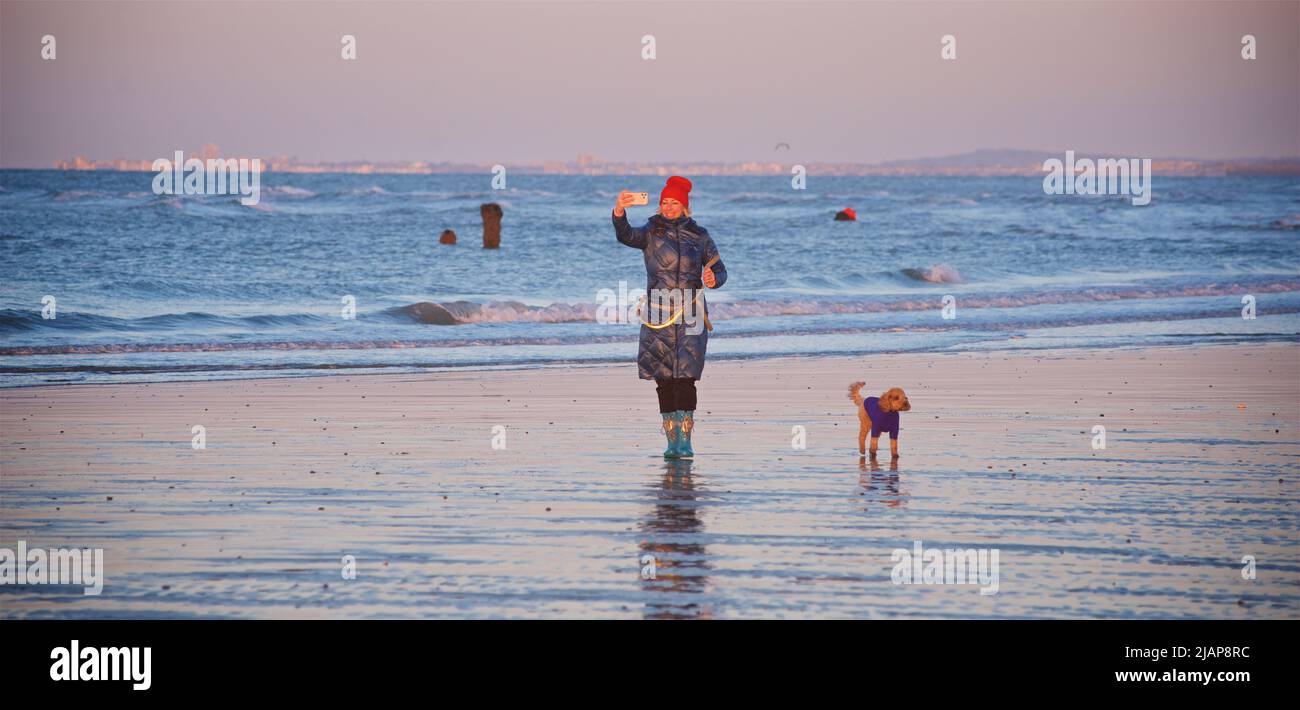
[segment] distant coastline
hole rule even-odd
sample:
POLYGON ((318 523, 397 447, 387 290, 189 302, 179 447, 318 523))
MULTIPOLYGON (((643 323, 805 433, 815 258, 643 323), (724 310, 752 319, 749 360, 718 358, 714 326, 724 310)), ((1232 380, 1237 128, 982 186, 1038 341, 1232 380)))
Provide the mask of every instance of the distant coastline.
MULTIPOLYGON (((824 176, 1043 176, 1043 160, 1061 157, 1065 151, 1001 150, 979 150, 955 155, 871 163, 801 161, 792 159, 740 162, 658 162, 607 161, 592 155, 580 155, 573 161, 550 161, 504 165, 513 174, 582 175, 665 175, 724 176, 790 175, 792 165, 803 165, 810 174, 824 176)), ((267 172, 290 173, 406 174, 446 174, 491 172, 495 164, 415 161, 373 161, 305 162, 290 156, 223 156, 215 146, 209 145, 192 154, 199 158, 260 157, 267 172)), ((1188 176, 1268 175, 1281 176, 1300 176, 1300 156, 1281 158, 1241 158, 1220 160, 1152 157, 1152 172, 1159 175, 1188 176)), ((104 160, 75 157, 54 162, 53 169, 73 171, 94 171, 153 172, 152 159, 144 160, 119 158, 104 160)), ((1079 155, 1096 158, 1127 157, 1077 151, 1079 155)))

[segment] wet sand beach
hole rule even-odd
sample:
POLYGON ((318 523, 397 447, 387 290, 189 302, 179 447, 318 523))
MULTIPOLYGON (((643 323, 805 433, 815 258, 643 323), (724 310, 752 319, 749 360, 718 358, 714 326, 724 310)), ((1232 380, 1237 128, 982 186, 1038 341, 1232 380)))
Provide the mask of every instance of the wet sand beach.
POLYGON ((1062 618, 1300 618, 1300 566, 1296 474, 1300 464, 1300 351, 1292 344, 710 360, 701 382, 694 462, 666 463, 652 384, 637 379, 633 365, 175 383, 48 386, 0 390, 0 546, 103 548, 106 581, 99 597, 70 586, 0 585, 0 617, 171 617, 1062 618), (971 584, 895 584, 893 550, 924 547, 998 551, 997 594, 971 584), (853 380, 866 380, 866 395, 903 386, 914 408, 902 415, 901 458, 892 465, 885 440, 877 463, 857 455, 857 418, 844 390, 853 380), (194 425, 205 427, 206 449, 191 448, 194 425), (1106 427, 1106 449, 1093 449, 1095 425, 1106 427), (1243 579, 1243 558, 1255 558, 1255 579, 1243 579), (346 555, 355 558, 355 579, 342 575, 346 555), (806 431, 806 448, 794 448, 795 426, 806 431), (654 579, 643 579, 646 555, 653 556, 654 579))

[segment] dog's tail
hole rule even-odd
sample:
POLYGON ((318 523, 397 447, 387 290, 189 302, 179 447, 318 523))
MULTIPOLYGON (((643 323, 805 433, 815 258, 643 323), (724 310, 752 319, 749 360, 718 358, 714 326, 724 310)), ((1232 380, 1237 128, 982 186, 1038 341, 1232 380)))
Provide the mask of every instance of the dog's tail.
POLYGON ((860 392, 865 385, 865 382, 853 382, 848 387, 848 393, 847 395, 854 403, 859 408, 863 406, 864 402, 863 398, 860 392))

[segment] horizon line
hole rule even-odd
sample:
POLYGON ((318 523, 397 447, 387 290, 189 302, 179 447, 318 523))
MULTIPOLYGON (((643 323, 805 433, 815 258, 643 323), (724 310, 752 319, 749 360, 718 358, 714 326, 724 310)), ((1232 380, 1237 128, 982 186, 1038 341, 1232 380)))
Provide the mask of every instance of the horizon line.
POLYGON ((1254 174, 1300 175, 1300 155, 1276 157, 1197 158, 1181 157, 1148 158, 1068 150, 1056 151, 1016 148, 982 148, 962 153, 871 162, 764 160, 734 161, 702 160, 657 161, 609 160, 590 154, 579 154, 571 160, 545 160, 514 164, 413 160, 372 161, 364 158, 351 160, 306 162, 295 156, 221 156, 218 146, 209 143, 196 152, 174 151, 171 157, 152 159, 89 159, 79 154, 67 160, 57 160, 49 167, 0 165, 2 170, 35 170, 129 172, 155 173, 155 160, 170 160, 177 152, 198 160, 260 160, 265 166, 263 172, 334 174, 474 174, 494 171, 498 166, 519 174, 615 175, 665 175, 675 173, 744 176, 790 174, 795 166, 830 175, 1042 175, 1043 160, 1072 153, 1082 159, 1150 159, 1153 173, 1196 175, 1254 174))

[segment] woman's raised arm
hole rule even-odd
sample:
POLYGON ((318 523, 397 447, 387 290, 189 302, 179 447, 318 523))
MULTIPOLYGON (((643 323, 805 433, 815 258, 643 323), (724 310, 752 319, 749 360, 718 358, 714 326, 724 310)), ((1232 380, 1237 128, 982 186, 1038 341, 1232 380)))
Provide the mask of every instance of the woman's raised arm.
POLYGON ((631 247, 643 250, 647 245, 646 228, 633 228, 629 223, 626 216, 625 207, 632 204, 633 194, 625 190, 619 194, 612 216, 617 238, 619 242, 631 247))

